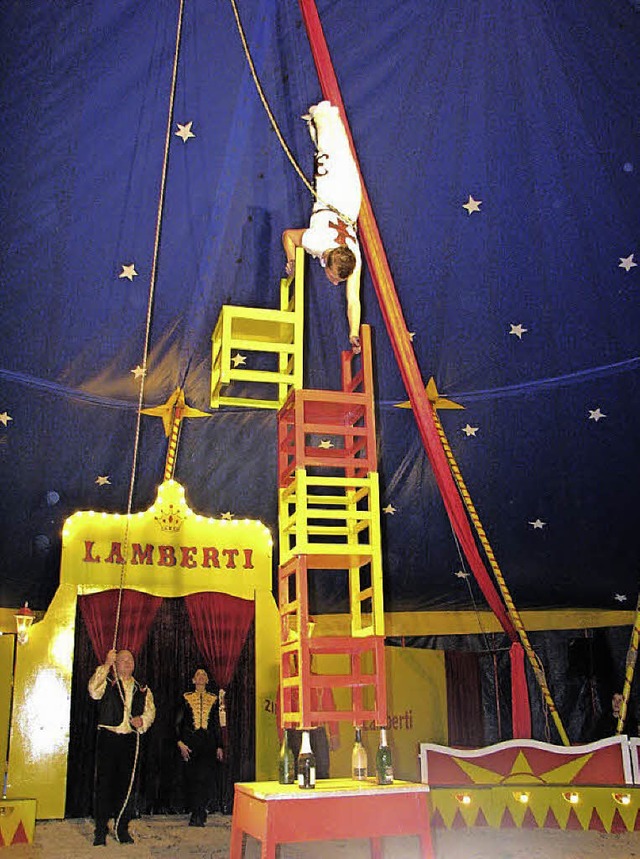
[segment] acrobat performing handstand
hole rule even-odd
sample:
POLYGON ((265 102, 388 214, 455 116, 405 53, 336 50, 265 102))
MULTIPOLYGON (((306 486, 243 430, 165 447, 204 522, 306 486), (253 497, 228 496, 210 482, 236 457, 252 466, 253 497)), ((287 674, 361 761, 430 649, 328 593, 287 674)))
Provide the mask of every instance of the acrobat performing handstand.
POLYGON ((306 116, 311 136, 316 146, 315 169, 314 175, 316 198, 312 211, 308 229, 286 229, 281 236, 287 260, 286 271, 289 276, 293 273, 296 248, 300 246, 321 264, 329 281, 336 285, 346 280, 346 300, 350 342, 354 353, 360 353, 359 331, 361 314, 360 293, 360 282, 362 263, 356 228, 361 202, 362 194, 359 174, 338 108, 326 100, 310 107, 306 116))

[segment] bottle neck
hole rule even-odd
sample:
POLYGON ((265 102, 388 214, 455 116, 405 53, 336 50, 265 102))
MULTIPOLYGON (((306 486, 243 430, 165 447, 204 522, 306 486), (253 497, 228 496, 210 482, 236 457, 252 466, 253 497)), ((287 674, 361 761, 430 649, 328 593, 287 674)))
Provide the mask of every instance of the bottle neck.
POLYGON ((302 731, 302 738, 300 752, 303 753, 311 753, 310 735, 309 731, 302 731))
POLYGON ((359 744, 362 742, 361 732, 361 728, 356 728, 355 731, 355 742, 359 744))
POLYGON ((387 733, 385 728, 381 728, 380 731, 380 745, 384 747, 388 745, 387 740, 387 733))

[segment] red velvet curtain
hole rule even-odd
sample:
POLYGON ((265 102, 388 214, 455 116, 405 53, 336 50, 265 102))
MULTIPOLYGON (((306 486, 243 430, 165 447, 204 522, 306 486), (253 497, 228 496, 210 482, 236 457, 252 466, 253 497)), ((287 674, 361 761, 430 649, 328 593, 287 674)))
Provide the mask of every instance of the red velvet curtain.
MULTIPOLYGON (((147 635, 162 601, 161 598, 137 591, 124 589, 122 593, 122 599, 118 629, 117 649, 129 649, 136 657, 146 639, 147 635)), ((78 597, 78 604, 98 661, 103 661, 112 647, 115 628, 119 590, 108 590, 97 593, 78 597)))
POLYGON ((206 660, 208 668, 218 687, 227 689, 233 677, 239 656, 254 618, 255 604, 251 601, 221 593, 199 592, 184 597, 196 643, 206 660))
POLYGON ((445 665, 447 696, 448 743, 452 746, 477 748, 485 744, 481 683, 478 653, 445 651, 445 665))

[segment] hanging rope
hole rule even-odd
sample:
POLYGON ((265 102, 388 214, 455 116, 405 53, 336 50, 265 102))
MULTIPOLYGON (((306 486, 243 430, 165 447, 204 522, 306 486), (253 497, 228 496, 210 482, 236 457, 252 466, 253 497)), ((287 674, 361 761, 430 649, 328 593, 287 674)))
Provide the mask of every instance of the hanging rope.
POLYGON ((117 643, 123 591, 125 587, 130 524, 137 469, 142 411, 147 370, 152 312, 156 283, 163 210, 165 197, 169 155, 169 148, 172 128, 180 44, 185 0, 180 0, 169 103, 159 197, 156 218, 152 265, 150 277, 141 373, 129 488, 125 529, 123 544, 123 561, 121 571, 112 649, 117 649, 117 643))
POLYGON ((266 97, 254 64, 239 13, 236 0, 230 0, 246 59, 257 91, 273 129, 282 148, 295 171, 312 195, 321 205, 337 214, 342 220, 355 229, 356 223, 336 208, 319 197, 314 186, 309 181, 295 159, 282 134, 266 97))
MULTIPOLYGON (((150 277, 141 373, 127 505, 126 519, 123 543, 123 560, 121 567, 112 649, 116 651, 124 588, 126 581, 126 575, 130 525, 133 503, 133 498, 136 479, 140 437, 142 410, 144 401, 145 383, 147 371, 152 313, 156 283, 163 210, 165 197, 169 155, 169 148, 172 128, 178 65, 185 0, 180 0, 169 104, 159 196, 156 219, 152 264, 150 277)), ((132 793, 139 754, 140 742, 140 734, 136 728, 136 745, 130 780, 125 798, 115 821, 115 837, 118 842, 118 827, 132 793)), ((117 687, 126 713, 126 704, 124 691, 114 664, 117 687)))
POLYGON ((510 617, 538 682, 545 701, 564 745, 570 745, 569 739, 556 708, 548 686, 544 669, 530 642, 526 631, 512 598, 469 493, 445 434, 436 409, 432 409, 436 427, 453 476, 468 514, 474 526, 493 572, 510 617))

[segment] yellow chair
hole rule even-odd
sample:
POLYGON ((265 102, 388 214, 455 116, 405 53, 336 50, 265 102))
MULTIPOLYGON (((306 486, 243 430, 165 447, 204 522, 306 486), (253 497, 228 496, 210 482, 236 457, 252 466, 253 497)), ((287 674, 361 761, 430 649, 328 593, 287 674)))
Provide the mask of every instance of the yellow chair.
POLYGON ((309 476, 305 469, 296 469, 292 482, 286 487, 279 489, 279 526, 280 574, 284 581, 293 573, 298 596, 291 619, 298 630, 306 621, 307 570, 324 570, 347 571, 350 598, 351 634, 355 637, 384 634, 383 583, 378 473, 372 471, 364 478, 322 477, 309 476))
POLYGON ((303 383, 304 272, 304 251, 299 247, 296 251, 294 275, 280 281, 280 309, 257 308, 223 305, 212 338, 211 408, 227 405, 279 410, 292 390, 301 388, 303 383))

